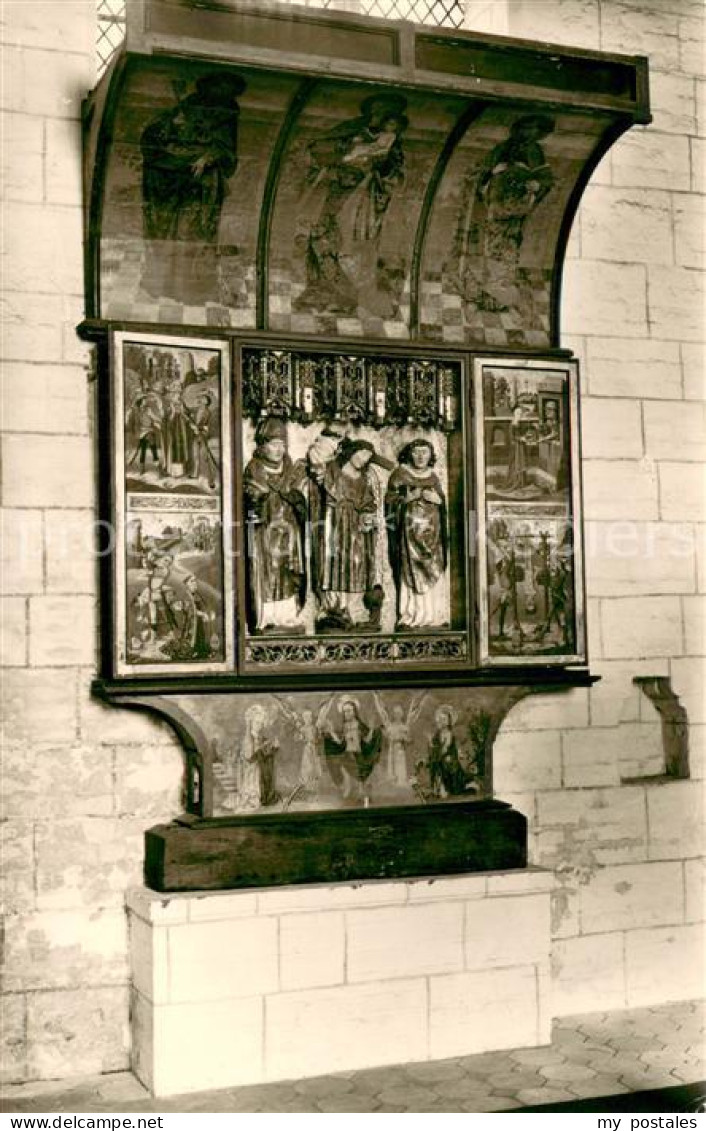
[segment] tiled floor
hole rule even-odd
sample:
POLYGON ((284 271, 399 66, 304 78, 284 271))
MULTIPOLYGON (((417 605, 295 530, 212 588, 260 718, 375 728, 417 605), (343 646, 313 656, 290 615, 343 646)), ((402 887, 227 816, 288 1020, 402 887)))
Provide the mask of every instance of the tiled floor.
POLYGON ((50 1083, 9 1087, 4 1094, 2 1110, 14 1112, 192 1112, 409 1112, 488 1112, 695 1083, 706 1077, 705 1003, 689 1002, 651 1008, 573 1016, 555 1022, 551 1046, 477 1055, 443 1061, 395 1066, 296 1081, 191 1094, 154 1101, 128 1073, 76 1081, 59 1089, 50 1083))

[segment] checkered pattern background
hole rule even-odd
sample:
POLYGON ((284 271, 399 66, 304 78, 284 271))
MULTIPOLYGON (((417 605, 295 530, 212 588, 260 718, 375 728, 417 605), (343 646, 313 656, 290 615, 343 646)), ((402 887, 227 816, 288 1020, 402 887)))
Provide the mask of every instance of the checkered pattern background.
POLYGON ((270 271, 269 324, 271 329, 291 332, 360 337, 374 337, 406 340, 409 336, 409 319, 410 285, 409 276, 405 280, 397 318, 386 320, 363 311, 356 317, 331 313, 299 312, 293 308, 296 297, 303 289, 303 284, 295 281, 292 270, 282 264, 270 271))
POLYGON ((145 264, 145 245, 141 239, 124 240, 104 239, 102 243, 102 261, 101 284, 103 316, 111 319, 251 329, 255 327, 256 291, 254 264, 249 264, 245 272, 235 268, 232 257, 222 256, 219 262, 219 275, 224 301, 213 301, 191 306, 180 303, 171 298, 156 299, 142 291, 140 286, 145 264))
POLYGON ((453 290, 449 279, 439 274, 427 276, 421 286, 420 303, 421 307, 420 334, 422 338, 447 343, 477 343, 496 346, 528 346, 547 347, 549 343, 549 313, 551 274, 550 270, 536 270, 531 273, 531 309, 528 316, 516 310, 501 312, 482 311, 475 309, 453 290), (529 321, 531 328, 525 328, 529 321))
MULTIPOLYGON (((192 306, 179 303, 170 298, 155 299, 141 290, 140 284, 144 268, 145 249, 142 240, 104 239, 102 251, 102 299, 104 316, 110 319, 251 329, 256 327, 256 290, 254 264, 244 272, 227 256, 221 257, 219 268, 223 300, 192 306)), ((536 270, 530 276, 531 309, 528 328, 523 327, 524 317, 516 310, 497 312, 476 310, 453 289, 450 280, 440 275, 430 275, 422 282, 420 333, 423 338, 448 344, 481 344, 499 346, 534 346, 545 349, 549 344, 549 313, 551 272, 536 270)), ((337 336, 405 340, 409 339, 410 291, 409 277, 405 281, 397 319, 387 320, 362 312, 356 317, 293 310, 294 300, 301 289, 287 269, 281 265, 270 273, 269 328, 277 331, 337 336)))

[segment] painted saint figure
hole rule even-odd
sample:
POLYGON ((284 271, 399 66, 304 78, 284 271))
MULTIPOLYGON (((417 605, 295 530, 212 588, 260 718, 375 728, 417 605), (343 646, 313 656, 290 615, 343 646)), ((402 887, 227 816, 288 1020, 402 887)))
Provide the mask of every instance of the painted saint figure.
POLYGON ((435 714, 435 729, 429 744, 428 766, 432 791, 437 796, 457 796, 470 792, 476 792, 478 788, 474 774, 463 765, 460 759, 457 739, 454 728, 458 717, 457 713, 451 706, 443 705, 438 708, 435 714))
POLYGON ((339 703, 340 723, 338 731, 327 726, 324 732, 324 752, 328 768, 333 781, 341 790, 344 800, 361 802, 367 808, 371 800, 370 777, 380 757, 382 741, 382 732, 380 728, 373 728, 362 719, 358 701, 351 697, 343 697, 339 703))
POLYGON ((400 138, 409 123, 404 113, 408 102, 404 96, 393 92, 370 96, 360 104, 360 117, 340 124, 310 144, 309 194, 305 201, 314 201, 315 217, 307 234, 300 241, 304 245, 307 286, 294 302, 295 309, 347 314, 354 314, 361 303, 382 317, 393 317, 397 305, 388 290, 380 286, 379 240, 385 215, 391 202, 394 189, 404 178, 404 154, 400 138))
POLYGON ((543 420, 539 428, 540 442, 540 461, 549 478, 552 490, 561 490, 566 487, 568 479, 567 462, 557 400, 547 400, 543 407, 543 420))
POLYGON ((219 300, 216 249, 221 211, 228 189, 228 183, 236 169, 239 109, 237 98, 245 88, 245 81, 238 75, 222 70, 202 75, 196 80, 193 91, 149 121, 141 135, 143 216, 144 236, 150 243, 141 284, 150 295, 172 297, 182 302, 195 303, 219 300))
POLYGON ((524 234, 524 228, 527 218, 553 186, 553 176, 539 141, 554 130, 554 120, 544 115, 525 115, 513 123, 507 140, 494 147, 484 164, 477 186, 477 201, 483 203, 487 212, 482 238, 486 254, 495 259, 517 258, 524 234))
POLYGON ((294 706, 294 700, 279 700, 280 705, 288 721, 293 727, 303 747, 298 779, 298 788, 308 793, 315 793, 325 770, 321 750, 322 743, 321 738, 324 727, 324 720, 332 706, 332 700, 328 699, 321 705, 316 715, 311 708, 303 708, 300 713, 294 706))
POLYGON ((164 407, 161 426, 165 473, 172 478, 181 478, 187 476, 191 465, 193 438, 191 423, 184 404, 180 385, 175 383, 168 387, 163 398, 164 407))
POLYGON ((246 87, 240 76, 223 71, 199 76, 194 85, 194 91, 150 121, 143 131, 141 141, 143 164, 143 213, 145 236, 150 239, 196 240, 214 242, 229 179, 237 167, 238 97, 246 87))
POLYGON ((201 661, 209 659, 212 655, 211 640, 212 623, 215 619, 215 614, 209 611, 203 596, 199 590, 198 579, 190 573, 184 580, 187 595, 184 601, 183 617, 178 645, 179 658, 201 661))
POLYGON ((236 773, 238 796, 238 809, 254 809, 260 806, 269 807, 279 800, 275 782, 276 765, 275 761, 279 748, 278 742, 269 740, 265 733, 267 714, 263 706, 256 704, 247 710, 245 718, 245 729, 243 739, 236 766, 236 773))
POLYGON ((549 565, 546 573, 541 576, 540 580, 545 583, 545 592, 547 592, 547 607, 546 618, 537 631, 537 635, 551 637, 553 625, 556 625, 558 639, 564 651, 570 651, 573 647, 573 618, 572 595, 573 578, 570 566, 571 547, 563 545, 555 552, 554 559, 549 565))
POLYGON ((178 617, 175 609, 176 595, 173 586, 169 583, 174 560, 172 554, 160 554, 150 551, 145 555, 144 564, 147 574, 146 586, 136 599, 138 611, 137 622, 141 629, 140 635, 143 643, 153 648, 164 649, 172 640, 178 629, 178 617))
POLYGON ((397 629, 416 629, 443 625, 448 619, 448 589, 446 573, 448 551, 446 501, 441 483, 433 468, 436 458, 432 444, 424 439, 416 439, 407 444, 398 454, 398 468, 390 475, 385 500, 389 558, 397 593, 397 629))
POLYGON ((189 422, 192 433, 191 458, 189 473, 190 478, 205 478, 210 489, 214 489, 219 469, 209 443, 211 425, 213 397, 210 393, 205 393, 199 396, 195 411, 189 415, 189 422))
POLYGON ((496 604, 490 608, 491 623, 498 616, 496 640, 505 640, 508 636, 506 629, 510 628, 510 637, 521 641, 522 635, 519 606, 519 587, 525 580, 525 569, 519 561, 515 546, 504 525, 498 524, 497 528, 491 531, 491 538, 488 548, 488 565, 491 593, 496 595, 496 604))
POLYGON ((341 442, 337 456, 326 465, 323 481, 323 528, 319 534, 319 551, 321 567, 322 616, 317 628, 348 628, 354 622, 351 610, 353 599, 372 591, 378 580, 376 574, 376 544, 379 515, 378 499, 372 464, 390 470, 393 464, 376 453, 370 441, 347 438, 341 442))
POLYGON ((539 439, 539 434, 535 425, 528 418, 527 408, 521 403, 516 403, 513 407, 510 428, 510 447, 507 471, 504 479, 498 485, 502 492, 522 492, 526 488, 532 486, 528 473, 536 461, 539 439))
POLYGON ((303 490, 303 470, 294 464, 287 451, 285 421, 270 416, 259 423, 255 435, 256 451, 245 468, 243 479, 248 539, 247 554, 249 625, 251 632, 261 632, 273 629, 296 629, 300 627, 300 616, 306 597, 306 578, 304 536, 306 520, 306 502, 303 490))
POLYGON ((301 716, 299 732, 303 745, 302 757, 299 776, 301 783, 305 789, 311 791, 315 790, 323 772, 321 760, 318 754, 318 735, 314 713, 309 709, 303 709, 301 716))
POLYGON ((472 198, 460 222, 457 248, 459 284, 466 299, 479 310, 503 312, 517 305, 520 256, 528 219, 553 186, 554 178, 540 141, 555 129, 553 119, 543 114, 529 114, 517 119, 510 128, 509 137, 491 150, 475 178, 472 198))
POLYGON ((135 399, 134 403, 127 416, 127 425, 135 437, 135 449, 127 465, 128 469, 138 460, 140 475, 145 473, 148 452, 160 473, 162 470, 161 445, 161 414, 159 400, 155 393, 140 393, 135 399))

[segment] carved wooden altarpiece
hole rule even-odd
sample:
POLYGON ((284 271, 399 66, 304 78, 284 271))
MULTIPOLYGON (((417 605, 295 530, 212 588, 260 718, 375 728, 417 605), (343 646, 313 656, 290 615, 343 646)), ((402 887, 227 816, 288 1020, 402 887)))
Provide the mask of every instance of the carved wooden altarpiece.
POLYGON ((591 685, 585 646, 577 364, 559 345, 560 284, 566 243, 583 188, 604 153, 632 123, 649 121, 646 61, 284 6, 147 0, 129 6, 126 45, 85 105, 87 317, 79 332, 97 346, 101 517, 114 534, 101 557, 102 653, 94 694, 117 706, 148 710, 170 721, 186 750, 184 818, 147 833, 147 882, 164 890, 440 873, 526 865, 526 821, 492 793, 492 747, 504 715, 525 696, 591 685))

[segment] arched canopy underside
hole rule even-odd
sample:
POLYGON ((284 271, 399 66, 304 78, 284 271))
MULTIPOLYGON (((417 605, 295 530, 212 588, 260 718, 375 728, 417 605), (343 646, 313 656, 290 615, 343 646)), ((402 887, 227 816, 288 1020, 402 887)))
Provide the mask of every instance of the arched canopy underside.
POLYGON ((125 49, 86 104, 88 317, 125 322, 160 323, 502 348, 545 349, 557 346, 561 269, 571 224, 585 184, 610 145, 631 123, 648 121, 645 60, 591 53, 288 7, 247 10, 231 2, 193 11, 170 0, 150 0, 133 8, 125 49))

